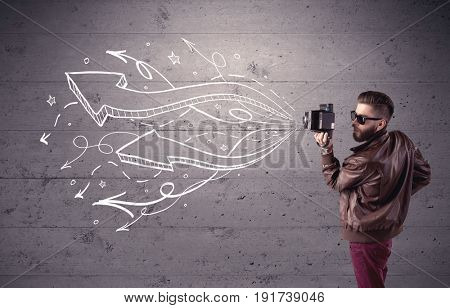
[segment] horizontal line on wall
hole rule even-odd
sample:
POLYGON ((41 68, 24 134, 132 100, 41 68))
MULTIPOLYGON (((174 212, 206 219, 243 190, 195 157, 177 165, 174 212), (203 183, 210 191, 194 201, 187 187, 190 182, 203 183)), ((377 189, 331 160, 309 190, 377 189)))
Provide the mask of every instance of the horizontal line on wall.
MULTIPOLYGON (((118 129, 112 130, 59 130, 49 126, 48 128, 28 129, 23 130, 17 129, 0 129, 0 132, 25 132, 42 133, 42 130, 49 130, 49 132, 65 132, 70 133, 74 132, 97 133, 103 133, 114 132, 118 129)), ((245 132, 254 131, 254 129, 244 130, 246 129, 239 130, 233 129, 235 130, 219 129, 215 130, 205 129, 202 130, 198 129, 193 130, 185 129, 157 129, 157 131, 162 131, 167 132, 171 131, 176 132, 203 132, 201 131, 210 132, 245 132)), ((422 132, 426 133, 443 134, 449 134, 450 130, 436 129, 419 129, 415 130, 405 129, 399 129, 395 128, 390 131, 399 130, 405 133, 415 133, 422 132)), ((121 132, 138 132, 149 131, 153 129, 149 127, 144 130, 137 129, 133 130, 126 129, 120 129, 121 132)), ((260 129, 264 129, 268 131, 290 131, 290 129, 285 129, 283 130, 274 128, 272 129, 265 129, 263 125, 260 129)), ((346 129, 350 134, 351 128, 346 129)), ((339 128, 337 132, 341 131, 339 128)), ((299 130, 300 132, 305 130, 299 130)), ((342 131, 345 130, 343 127, 342 131)))
MULTIPOLYGON (((391 36, 396 30, 393 29, 391 32, 332 32, 326 33, 318 32, 314 33, 290 32, 52 32, 57 35, 286 35, 309 36, 331 36, 336 35, 340 36, 357 35, 382 36, 391 36)), ((402 36, 412 36, 423 35, 428 37, 433 36, 442 36, 446 37, 450 34, 442 31, 435 30, 435 32, 417 31, 408 31, 408 33, 403 33, 402 36)), ((35 31, 31 32, 0 32, 0 35, 50 35, 46 32, 38 32, 35 31)))
MULTIPOLYGON (((450 83, 450 80, 364 80, 358 79, 360 80, 336 81, 327 81, 327 84, 364 84, 368 83, 385 84, 435 84, 450 83)), ((46 84, 51 83, 60 84, 66 84, 68 80, 63 79, 59 80, 45 80, 47 81, 39 80, 6 80, 4 81, 0 80, 0 83, 27 83, 46 84)), ((264 80, 260 80, 268 84, 279 83, 302 83, 309 84, 320 83, 325 80, 264 80)), ((212 82, 209 80, 176 80, 170 82, 174 83, 199 83, 212 82)), ((94 81, 89 81, 90 84, 96 83, 103 84, 110 84, 110 82, 94 81)), ((130 82, 146 84, 148 81, 127 80, 130 82)), ((239 80, 240 83, 254 83, 253 81, 247 80, 239 80)), ((159 83, 164 84, 167 82, 161 81, 152 81, 152 83, 159 83)), ((246 78, 253 77, 255 76, 250 76, 246 78)))
MULTIPOLYGON (((210 226, 212 227, 204 226, 189 227, 187 226, 160 226, 156 227, 148 226, 133 226, 129 228, 133 230, 142 229, 152 229, 159 230, 163 229, 182 230, 209 230, 213 229, 222 230, 226 229, 245 230, 247 231, 252 230, 264 230, 285 229, 289 230, 312 229, 339 229, 342 227, 338 225, 331 226, 278 226, 256 227, 226 227, 210 226)), ((90 230, 95 231, 102 229, 107 230, 115 230, 120 226, 104 227, 98 227, 94 229, 91 227, 65 226, 57 227, 59 226, 52 227, 30 226, 16 227, 18 226, 0 226, 0 229, 66 229, 70 230, 75 229, 86 229, 90 230)), ((427 226, 405 225, 403 230, 410 229, 450 229, 450 226, 427 226)), ((336 240, 340 242, 346 240, 338 239, 336 240)), ((404 235, 403 231, 400 235, 404 235)))
MULTIPOLYGON (((248 274, 219 274, 221 275, 201 274, 154 274, 113 274, 109 273, 93 274, 57 274, 51 273, 27 274, 21 277, 45 277, 47 276, 64 277, 116 277, 114 276, 121 277, 168 277, 166 278, 175 277, 218 277, 216 278, 225 277, 240 277, 259 278, 267 276, 294 277, 344 277, 353 278, 355 277, 353 273, 345 274, 303 274, 281 273, 274 273, 273 272, 266 274, 256 274, 252 275, 248 274)), ((397 274, 389 272, 388 277, 394 276, 397 277, 423 277, 423 274, 397 274)), ((21 275, 22 273, 17 274, 0 274, 0 277, 8 277, 21 275)), ((441 277, 450 277, 450 274, 433 274, 434 276, 441 277)))

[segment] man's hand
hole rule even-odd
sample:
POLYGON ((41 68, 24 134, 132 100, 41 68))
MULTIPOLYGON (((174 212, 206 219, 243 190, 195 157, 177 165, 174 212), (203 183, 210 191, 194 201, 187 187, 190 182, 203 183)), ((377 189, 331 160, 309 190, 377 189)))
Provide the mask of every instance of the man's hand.
POLYGON ((314 136, 315 139, 317 144, 322 148, 330 148, 332 145, 332 139, 329 137, 327 132, 321 132, 319 133, 315 133, 314 136))

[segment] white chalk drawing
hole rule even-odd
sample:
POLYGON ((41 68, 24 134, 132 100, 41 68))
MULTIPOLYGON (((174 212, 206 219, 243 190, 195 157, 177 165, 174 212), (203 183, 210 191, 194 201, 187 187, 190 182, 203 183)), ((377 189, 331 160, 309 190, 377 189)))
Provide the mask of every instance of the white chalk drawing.
POLYGON ((84 199, 84 196, 83 195, 86 191, 90 185, 90 182, 88 182, 88 183, 83 190, 80 189, 78 193, 73 197, 76 198, 84 199))
POLYGON ((168 57, 171 61, 173 65, 178 64, 176 63, 181 64, 180 61, 180 57, 175 55, 173 51, 172 50, 172 54, 168 56, 168 57))
POLYGON ((103 189, 106 185, 106 181, 105 183, 102 179, 99 184, 99 186, 103 189))
POLYGON ((220 69, 226 67, 227 63, 224 57, 221 53, 217 52, 216 51, 212 53, 211 58, 211 59, 203 55, 195 46, 195 44, 183 38, 181 38, 184 43, 189 47, 191 53, 197 52, 196 53, 198 54, 209 63, 213 65, 215 68, 218 74, 219 75, 212 78, 210 79, 213 80, 220 78, 224 81, 225 81, 221 72, 220 69), (221 62, 217 62, 218 59, 221 62))
POLYGON ((77 102, 72 102, 67 104, 64 106, 64 110, 65 109, 70 106, 73 105, 75 105, 79 103, 77 102))
MULTIPOLYGON (((196 62, 192 59, 198 57, 218 73, 207 81, 176 86, 154 66, 133 57, 124 50, 106 50, 107 54, 128 65, 133 65, 146 85, 137 87, 127 80, 127 74, 119 71, 71 71, 65 73, 69 89, 79 101, 66 104, 63 109, 73 105, 80 105, 99 128, 109 125, 109 121, 136 121, 135 124, 148 129, 143 132, 113 131, 96 138, 94 142, 89 142, 87 135, 78 135, 71 141, 78 153, 59 167, 63 173, 77 167, 93 156, 84 155, 93 149, 109 158, 102 163, 89 167, 91 177, 101 177, 105 170, 119 172, 124 179, 131 180, 125 190, 94 202, 93 206, 111 207, 125 213, 130 219, 115 231, 129 231, 130 227, 143 217, 160 214, 174 206, 182 197, 194 192, 209 183, 223 178, 231 172, 249 167, 261 161, 283 144, 295 132, 295 122, 291 111, 296 111, 275 90, 265 88, 264 83, 241 74, 223 72, 228 69, 226 60, 222 52, 214 51, 209 55, 193 42, 181 37, 191 54, 183 55, 182 62, 172 49, 168 57, 172 64, 185 65, 196 62), (233 130, 196 130, 193 123, 189 121, 190 117, 237 128, 233 130), (171 129, 176 126, 178 120, 188 122, 188 130, 170 136, 171 129), (128 189, 144 190, 147 198, 138 197, 128 189), (157 148, 159 152, 144 150, 148 143, 157 148), (191 171, 201 172, 202 178, 190 175, 191 171), (168 180, 170 174, 179 174, 178 178, 168 180), (162 124, 151 124, 152 119, 160 120, 162 124), (89 86, 103 87, 92 92, 89 86), (120 101, 118 97, 126 97, 126 101, 120 101)), ((90 184, 89 181, 73 198, 84 199, 90 184)), ((98 185, 107 192, 106 183, 102 178, 98 185)), ((48 136, 44 133, 40 141, 46 145, 48 136)), ((242 58, 237 52, 231 55, 236 61, 242 58)), ((51 107, 55 99, 50 96, 48 101, 51 107)))
POLYGON ((58 114, 56 118, 54 123, 54 127, 56 127, 56 126, 61 115, 62 114, 58 114))
POLYGON ((46 145, 48 145, 48 141, 46 139, 52 134, 50 133, 46 135, 46 133, 44 132, 40 139, 40 142, 46 145))
POLYGON ((97 166, 92 170, 91 175, 94 175, 95 171, 99 169, 99 167, 100 169, 102 165, 99 165, 97 166))
POLYGON ((54 106, 52 105, 56 104, 56 102, 55 97, 54 97, 50 95, 49 94, 49 98, 46 102, 51 106, 54 106))

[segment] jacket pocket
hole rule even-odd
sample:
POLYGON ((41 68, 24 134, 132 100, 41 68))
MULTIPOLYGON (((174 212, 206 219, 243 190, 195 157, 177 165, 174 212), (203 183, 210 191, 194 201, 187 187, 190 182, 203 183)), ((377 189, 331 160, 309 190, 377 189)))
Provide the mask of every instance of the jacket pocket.
POLYGON ((379 170, 377 170, 376 175, 365 183, 358 187, 357 191, 358 197, 358 202, 361 207, 372 212, 378 209, 378 202, 380 198, 382 181, 381 180, 382 176, 379 170))

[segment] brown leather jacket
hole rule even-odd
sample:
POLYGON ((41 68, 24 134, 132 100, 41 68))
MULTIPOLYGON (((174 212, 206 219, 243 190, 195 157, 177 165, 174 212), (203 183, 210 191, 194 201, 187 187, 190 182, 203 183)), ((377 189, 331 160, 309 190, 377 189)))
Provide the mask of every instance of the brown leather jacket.
POLYGON ((402 231, 404 222, 407 215, 411 195, 415 194, 420 189, 430 183, 430 165, 423 158, 420 151, 406 135, 399 131, 388 132, 385 128, 376 133, 371 139, 360 145, 351 149, 354 153, 345 159, 341 167, 338 159, 334 157, 333 152, 322 156, 323 172, 327 185, 340 192, 340 218, 342 226, 342 238, 353 242, 368 242, 385 241, 397 235, 402 231))

